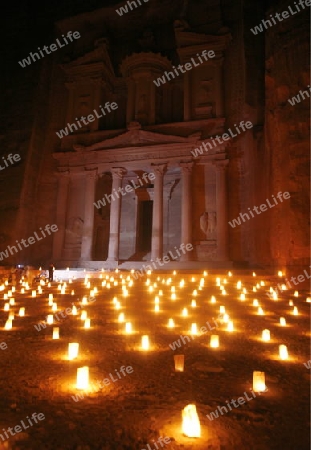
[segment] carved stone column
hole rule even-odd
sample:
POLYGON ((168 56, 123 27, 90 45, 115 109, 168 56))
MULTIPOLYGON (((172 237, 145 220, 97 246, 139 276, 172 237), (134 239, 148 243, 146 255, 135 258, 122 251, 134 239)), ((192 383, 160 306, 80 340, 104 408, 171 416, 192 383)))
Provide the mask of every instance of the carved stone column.
POLYGON ((228 246, 228 225, 227 202, 227 190, 226 171, 228 163, 228 159, 223 161, 215 162, 216 172, 216 195, 217 223, 216 227, 217 241, 217 259, 223 261, 229 261, 228 246))
POLYGON ((64 243, 65 239, 66 219, 66 215, 68 208, 67 201, 68 203, 69 180, 70 182, 69 172, 57 173, 58 179, 58 189, 56 209, 56 224, 58 227, 58 232, 54 234, 53 239, 53 257, 54 261, 60 261, 62 258, 64 243))
POLYGON ((184 76, 184 121, 190 121, 191 119, 191 90, 190 75, 188 71, 184 76))
POLYGON ((95 188, 97 177, 97 169, 95 170, 87 171, 85 175, 85 187, 84 222, 82 238, 81 251, 81 261, 91 261, 92 259, 93 238, 94 232, 94 210, 95 192, 95 188))
MULTIPOLYGON (((188 244, 192 244, 192 199, 191 178, 193 166, 193 162, 182 162, 180 163, 182 178, 182 198, 181 221, 181 244, 187 245, 188 244)), ((193 255, 192 252, 187 252, 182 254, 180 260, 183 261, 187 261, 192 260, 193 255)))
POLYGON ((128 79, 127 84, 128 93, 127 102, 126 123, 128 124, 133 121, 134 121, 135 117, 135 102, 136 86, 136 82, 132 79, 128 79))
POLYGON ((216 117, 224 117, 224 93, 223 72, 223 58, 214 62, 215 78, 215 109, 216 117))
POLYGON ((122 186, 123 176, 127 173, 126 169, 122 168, 112 168, 112 175, 113 179, 112 186, 112 193, 113 197, 111 201, 110 214, 110 231, 109 242, 108 257, 107 261, 117 262, 119 257, 120 228, 121 208, 121 200, 122 194, 118 191, 122 186), (116 194, 117 191, 118 197, 116 194))
POLYGON ((164 175, 166 168, 166 163, 161 165, 156 165, 152 167, 153 171, 155 175, 154 186, 153 216, 152 227, 152 233, 151 256, 151 260, 155 260, 158 258, 162 259, 163 255, 163 181, 164 175))

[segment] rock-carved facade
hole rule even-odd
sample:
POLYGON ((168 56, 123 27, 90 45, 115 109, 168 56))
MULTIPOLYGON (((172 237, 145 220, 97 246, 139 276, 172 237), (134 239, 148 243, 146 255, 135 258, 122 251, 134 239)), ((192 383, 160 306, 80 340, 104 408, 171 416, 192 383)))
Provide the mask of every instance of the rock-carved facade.
MULTIPOLYGON (((124 3, 69 17, 56 23, 55 38, 70 31, 79 31, 81 38, 23 69, 19 67, 18 80, 7 93, 0 136, 3 155, 20 153, 22 160, 12 168, 0 171, 0 251, 49 223, 58 224, 59 232, 6 259, 1 263, 48 264, 102 267, 104 262, 133 261, 145 261, 166 254, 182 243, 193 243, 193 250, 186 258, 212 265, 220 262, 292 269, 298 273, 309 266, 309 116, 308 99, 292 107, 287 100, 309 84, 309 21, 307 9, 255 36, 250 29, 274 12, 257 0, 217 1, 151 0, 120 17, 115 10, 124 3), (232 228, 227 223, 280 192, 290 192, 290 200, 232 228), (242 121, 252 121, 253 128, 207 152, 203 151, 195 158, 192 153, 211 137, 219 136, 242 121), (168 80, 157 87, 153 81, 201 54, 203 50, 215 52, 215 56, 168 80), (95 111, 100 114, 60 139, 56 133, 95 111), (129 189, 135 182, 138 187, 111 202, 106 199, 118 188, 129 189), (117 104, 118 108, 101 115, 100 104, 104 109, 107 102, 117 104), (145 173, 155 173, 155 179, 138 186, 145 173), (106 203, 95 207, 102 198, 106 203)), ((285 10, 288 2, 278 0, 275 12, 285 10)))
POLYGON ((53 260, 68 264, 90 265, 90 261, 110 262, 150 260, 161 259, 180 244, 192 244, 194 250, 183 255, 182 260, 229 262, 229 255, 226 171, 228 163, 225 143, 207 152, 197 160, 192 153, 205 140, 217 134, 222 135, 225 131, 223 74, 224 53, 230 41, 230 35, 212 36, 185 30, 176 24, 171 27, 175 34, 176 49, 181 65, 205 51, 214 51, 215 57, 203 59, 200 65, 158 86, 153 82, 172 69, 172 61, 158 53, 144 51, 128 55, 121 61, 119 77, 115 72, 109 53, 109 42, 107 38, 96 41, 96 49, 62 66, 68 91, 66 121, 71 124, 75 118, 86 116, 107 102, 115 102, 119 107, 103 117, 99 117, 77 132, 63 138, 59 149, 53 154, 57 164, 58 191, 56 220, 59 230, 53 244, 53 260), (125 192, 126 185, 133 185, 145 173, 154 173, 154 182, 137 187, 130 193, 125 192), (206 232, 200 227, 202 213, 206 214, 206 232), (99 208, 93 206, 101 199, 106 199, 99 208), (125 193, 118 196, 108 197, 121 190, 125 193))

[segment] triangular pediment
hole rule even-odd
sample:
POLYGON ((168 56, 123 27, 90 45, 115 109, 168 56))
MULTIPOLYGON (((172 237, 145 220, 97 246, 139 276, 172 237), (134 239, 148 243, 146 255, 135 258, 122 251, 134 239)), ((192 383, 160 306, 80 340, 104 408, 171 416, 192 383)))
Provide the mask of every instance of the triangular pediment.
POLYGON ((108 50, 108 45, 107 41, 103 38, 98 40, 95 44, 96 48, 73 60, 69 62, 62 64, 61 66, 68 75, 74 75, 86 68, 90 70, 95 67, 109 73, 112 76, 114 76, 114 71, 108 50))
POLYGON ((193 46, 198 46, 205 45, 206 49, 211 49, 215 50, 224 51, 231 39, 231 36, 228 32, 224 35, 207 35, 200 33, 196 33, 185 30, 179 29, 175 29, 175 34, 177 45, 179 49, 186 47, 193 46))
POLYGON ((115 137, 101 141, 90 146, 75 145, 73 150, 80 151, 97 151, 106 149, 121 148, 135 147, 144 146, 161 145, 176 143, 187 143, 197 141, 200 137, 200 133, 196 133, 189 136, 187 138, 173 135, 167 135, 139 129, 130 130, 115 137))

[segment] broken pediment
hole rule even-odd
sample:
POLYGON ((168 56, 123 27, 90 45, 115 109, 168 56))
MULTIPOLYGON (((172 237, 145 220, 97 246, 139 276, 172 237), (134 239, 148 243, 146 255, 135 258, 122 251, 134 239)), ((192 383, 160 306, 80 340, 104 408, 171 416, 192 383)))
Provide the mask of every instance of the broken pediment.
POLYGON ((81 56, 67 63, 61 65, 62 69, 66 72, 67 75, 74 77, 74 76, 84 72, 87 67, 91 73, 93 71, 97 72, 101 70, 105 72, 110 74, 110 76, 115 76, 109 53, 109 44, 107 39, 102 38, 95 41, 95 48, 81 56))

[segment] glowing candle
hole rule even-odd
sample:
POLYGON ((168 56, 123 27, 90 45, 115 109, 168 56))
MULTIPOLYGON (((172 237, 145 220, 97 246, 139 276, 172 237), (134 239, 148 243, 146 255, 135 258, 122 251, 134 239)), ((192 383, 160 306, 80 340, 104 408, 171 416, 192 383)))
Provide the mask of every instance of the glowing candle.
POLYGON ((174 321, 171 317, 168 322, 168 327, 170 328, 174 328, 175 326, 175 325, 174 321))
POLYGON ((253 306, 258 307, 259 305, 259 303, 257 299, 254 299, 253 302, 253 306))
POLYGON ((281 317, 280 320, 280 325, 282 326, 286 326, 286 319, 283 317, 281 317))
POLYGON ((270 330, 266 329, 265 328, 262 332, 262 340, 268 342, 266 341, 270 341, 270 330))
POLYGON ((226 313, 224 314, 222 319, 224 323, 228 323, 229 321, 230 316, 226 313))
POLYGON ((150 346, 149 340, 149 336, 147 335, 143 335, 142 337, 142 341, 141 346, 142 350, 149 350, 150 346))
POLYGON ((195 308, 197 305, 195 300, 193 298, 191 302, 191 307, 195 308))
POLYGON ((197 335, 198 331, 197 330, 197 325, 196 323, 192 323, 191 325, 191 329, 190 333, 193 335, 197 335))
POLYGON ((227 331, 234 331, 234 328, 233 321, 229 321, 227 327, 227 331))
POLYGON ((10 304, 9 303, 5 303, 4 306, 4 311, 9 311, 10 307, 10 304))
POLYGON ((52 311, 54 312, 57 311, 57 303, 53 303, 52 307, 52 311))
POLYGON ((48 299, 49 300, 53 300, 53 294, 50 293, 48 299))
POLYGON ((294 294, 295 297, 298 297, 299 295, 298 291, 295 291, 294 294))
POLYGON ((59 339, 59 327, 53 327, 53 336, 52 338, 56 340, 57 339, 59 339))
POLYGON ((184 355, 174 355, 174 359, 175 371, 178 372, 183 372, 184 370, 184 355))
POLYGON ((7 300, 8 298, 8 297, 7 293, 5 293, 3 298, 5 299, 3 300, 7 300))
POLYGON ((21 317, 25 316, 25 307, 21 307, 19 310, 19 316, 21 317))
POLYGON ((91 320, 90 318, 86 318, 84 323, 84 327, 85 329, 89 329, 90 328, 91 320))
POLYGON ((196 410, 196 406, 193 404, 188 404, 182 411, 182 431, 185 436, 193 438, 197 438, 201 436, 200 423, 198 415, 196 410))
POLYGON ((154 302, 155 300, 155 304, 159 304, 159 298, 160 297, 156 296, 154 302))
POLYGON ((53 324, 53 315, 48 315, 47 318, 47 324, 53 324))
POLYGON ((293 315, 297 315, 295 316, 299 315, 298 310, 299 309, 295 306, 293 309, 293 315))
POLYGON ((284 360, 288 359, 288 351, 286 345, 280 345, 279 348, 279 353, 280 359, 284 360))
POLYGON ((217 335, 211 335, 210 340, 210 347, 214 348, 218 348, 219 346, 219 336, 217 335))
POLYGON ((12 296, 12 298, 10 298, 9 303, 11 305, 15 305, 15 300, 12 296))
POLYGON ((12 320, 7 320, 5 324, 5 325, 4 329, 7 330, 13 329, 12 328, 12 320))
MULTIPOLYGON (((79 349, 79 343, 69 343, 68 346, 68 359, 71 360, 72 360, 78 357, 79 349)), ((54 329, 53 331, 53 336, 54 334, 54 329)))
POLYGON ((253 391, 256 392, 263 392, 266 390, 265 379, 265 372, 255 371, 253 371, 253 391))
POLYGON ((124 313, 120 313, 118 317, 118 321, 119 323, 123 323, 125 319, 125 317, 124 313))
POLYGON ((36 296, 36 292, 34 289, 32 292, 32 298, 35 298, 36 296))
POLYGON ((183 317, 187 317, 188 316, 188 312, 187 308, 184 308, 182 311, 182 315, 183 317))
POLYGON ((221 305, 223 306, 220 306, 219 311, 220 314, 224 314, 225 312, 225 306, 221 305))
POLYGON ((77 371, 77 381, 76 388, 84 390, 88 388, 89 384, 89 367, 87 366, 83 366, 85 367, 78 368, 77 371))
POLYGON ((81 314, 80 319, 82 320, 86 320, 87 318, 87 311, 83 310, 82 312, 81 310, 81 314))
POLYGON ((73 305, 72 310, 72 315, 77 315, 78 314, 77 309, 75 305, 73 305))
POLYGON ((216 299, 213 295, 211 298, 211 303, 216 303, 216 299))
POLYGON ((242 284, 241 281, 238 281, 236 287, 238 288, 236 289, 241 289, 242 284))
POLYGON ((82 305, 86 305, 87 303, 87 297, 83 297, 82 300, 81 304, 82 302, 82 305))
POLYGON ((245 300, 245 295, 246 294, 242 293, 240 295, 240 300, 243 301, 245 300))
POLYGON ((11 312, 9 314, 8 320, 9 320, 13 321, 14 319, 14 314, 15 313, 11 312))
POLYGON ((283 277, 283 272, 282 271, 278 271, 278 277, 283 277))
POLYGON ((131 322, 127 322, 125 325, 125 332, 127 333, 131 333, 132 331, 132 326, 131 322))
POLYGON ((173 293, 171 295, 171 300, 176 300, 176 295, 177 294, 173 293))
POLYGON ((259 307, 257 312, 259 316, 260 315, 264 315, 264 311, 263 311, 262 307, 259 307))
POLYGON ((289 306, 293 306, 293 301, 291 299, 289 302, 289 306))

